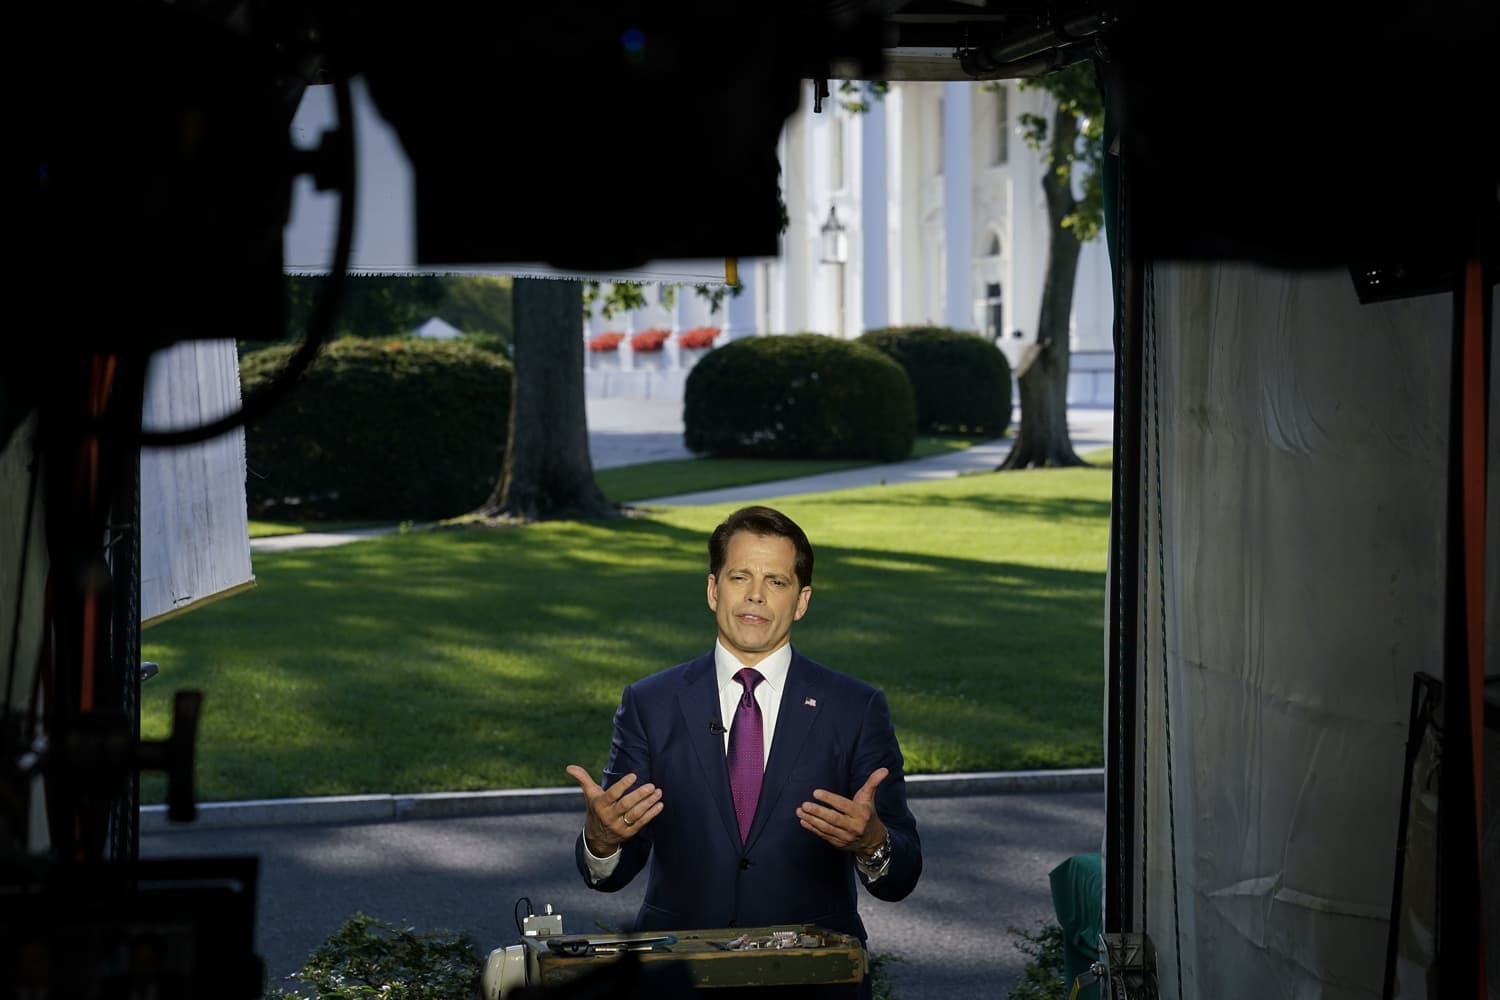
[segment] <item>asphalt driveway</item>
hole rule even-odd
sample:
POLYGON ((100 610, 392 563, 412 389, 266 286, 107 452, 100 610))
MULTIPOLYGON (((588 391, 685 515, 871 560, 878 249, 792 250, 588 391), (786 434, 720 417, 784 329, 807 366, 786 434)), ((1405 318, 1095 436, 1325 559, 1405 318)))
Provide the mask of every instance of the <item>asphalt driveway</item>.
MULTIPOLYGON (((261 867, 256 942, 273 983, 300 967, 307 955, 355 911, 422 929, 466 930, 484 950, 516 942, 513 908, 519 897, 528 896, 538 913, 547 902, 564 915, 564 930, 573 933, 628 926, 642 897, 643 880, 612 896, 585 889, 573 866, 572 845, 582 814, 573 811, 461 818, 218 829, 188 828, 142 835, 142 857, 259 856, 261 867)), ((897 956, 891 976, 901 1000, 993 1000, 1004 997, 1026 963, 1008 927, 1031 927, 1052 918, 1047 872, 1072 854, 1099 851, 1103 835, 1103 792, 1038 792, 949 796, 912 800, 924 846, 925 870, 917 890, 902 903, 889 904, 864 896, 861 905, 873 952, 897 956)))

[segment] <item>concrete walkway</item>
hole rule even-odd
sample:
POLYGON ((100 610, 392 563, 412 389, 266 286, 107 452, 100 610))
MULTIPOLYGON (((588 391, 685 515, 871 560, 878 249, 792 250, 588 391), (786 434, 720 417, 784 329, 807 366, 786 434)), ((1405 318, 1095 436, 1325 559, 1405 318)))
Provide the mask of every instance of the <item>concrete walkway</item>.
POLYGON ((252 552, 284 551, 304 549, 333 547, 396 533, 400 530, 399 526, 391 525, 329 532, 313 532, 252 538, 250 545, 252 552))
MULTIPOLYGON (((230 829, 334 823, 429 820, 468 817, 522 815, 559 811, 581 811, 583 803, 579 787, 563 787, 431 793, 346 795, 199 803, 197 818, 189 825, 195 829, 230 829)), ((906 776, 908 796, 914 799, 986 794, 1029 794, 1051 792, 1103 792, 1105 775, 1102 767, 1004 772, 973 772, 906 776)), ((140 807, 140 829, 143 834, 168 832, 184 827, 168 820, 166 805, 148 805, 140 807)))
MULTIPOLYGON (((828 492, 864 486, 941 480, 967 474, 993 471, 1008 454, 1014 439, 1008 437, 977 443, 965 449, 903 462, 881 463, 846 470, 790 479, 635 501, 634 506, 689 506, 747 502, 783 496, 828 492)), ((1070 435, 1076 451, 1082 453, 1113 444, 1113 412, 1106 409, 1077 409, 1068 412, 1070 435)), ((606 452, 615 446, 604 434, 599 449, 606 452)), ((676 436, 681 439, 680 422, 676 436)))
MULTIPOLYGON (((819 475, 634 501, 633 506, 693 506, 754 501, 783 496, 834 491, 862 486, 939 480, 966 474, 993 470, 1007 455, 1013 439, 1003 438, 979 443, 962 450, 905 462, 883 463, 819 475)), ((595 470, 657 461, 681 460, 696 457, 684 447, 681 402, 660 400, 603 399, 586 401, 590 454, 595 470)), ((281 551, 336 546, 398 532, 396 525, 335 532, 317 532, 252 539, 251 552, 281 551)), ((1082 453, 1113 444, 1113 411, 1106 408, 1073 408, 1067 416, 1074 449, 1082 453)))
MULTIPOLYGON (((141 833, 141 855, 150 858, 258 857, 255 944, 273 985, 303 965, 310 953, 356 911, 423 931, 444 928, 469 933, 482 952, 518 941, 512 909, 525 896, 539 912, 550 903, 570 934, 628 927, 643 901, 646 879, 640 876, 619 892, 602 893, 586 888, 574 865, 573 850, 583 811, 577 797, 550 812, 387 821, 352 821, 252 829, 180 829, 141 833)), ((1071 855, 1098 851, 1105 831, 1104 793, 1055 791, 1032 794, 969 794, 913 800, 924 853, 924 873, 914 893, 900 903, 886 903, 862 892, 858 906, 874 952, 899 958, 889 970, 895 994, 906 1000, 998 1000, 1020 979, 1027 959, 1010 927, 1029 928, 1054 921, 1048 872, 1071 855)))

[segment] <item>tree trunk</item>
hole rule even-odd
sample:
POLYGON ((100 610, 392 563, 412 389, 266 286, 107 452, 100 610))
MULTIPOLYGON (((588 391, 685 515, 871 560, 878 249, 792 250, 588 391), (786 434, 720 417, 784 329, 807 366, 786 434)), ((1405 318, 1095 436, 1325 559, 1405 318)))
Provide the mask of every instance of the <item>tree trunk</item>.
POLYGON ((583 383, 582 284, 578 281, 516 278, 513 284, 515 382, 513 386, 504 468, 493 495, 477 513, 483 516, 525 520, 615 517, 619 511, 607 500, 595 482, 588 446, 583 383))
MULTIPOLYGON (((1020 394, 1020 430, 1000 470, 1085 465, 1073 450, 1067 425, 1067 386, 1070 358, 1070 318, 1081 246, 1072 231, 1061 223, 1076 207, 1070 176, 1060 176, 1050 164, 1042 176, 1051 232, 1035 347, 1017 371, 1020 394)), ((1077 138, 1077 118, 1060 108, 1052 114, 1052 164, 1070 163, 1068 154, 1077 138)))

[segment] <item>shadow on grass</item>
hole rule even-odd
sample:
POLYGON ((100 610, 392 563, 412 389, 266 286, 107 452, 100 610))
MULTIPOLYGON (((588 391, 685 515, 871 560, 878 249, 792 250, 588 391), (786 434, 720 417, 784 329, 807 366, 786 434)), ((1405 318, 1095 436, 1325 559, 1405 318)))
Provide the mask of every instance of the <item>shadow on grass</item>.
POLYGON ((997 518, 1038 517, 1056 523, 1071 521, 1088 521, 1096 524, 1102 519, 1108 521, 1110 501, 1078 497, 1044 497, 972 495, 914 494, 909 491, 893 492, 887 496, 877 495, 866 489, 853 493, 828 494, 807 499, 799 499, 799 505, 804 507, 835 506, 850 508, 890 508, 929 511, 937 510, 962 509, 997 518))
MULTIPOLYGON (((647 518, 607 522, 539 524, 524 528, 394 536, 342 548, 259 555, 257 590, 146 632, 147 657, 163 663, 163 674, 145 690, 149 735, 159 735, 173 690, 196 687, 206 693, 199 780, 205 799, 563 785, 568 762, 600 770, 609 746, 611 718, 625 683, 710 649, 715 628, 705 602, 706 532, 647 518)), ((894 538, 891 549, 819 545, 814 602, 794 636, 804 654, 886 689, 911 772, 1098 764, 1103 632, 1103 574, 902 551, 894 538)), ((989 516, 1098 517, 1098 505, 1088 501, 1029 503, 933 497, 929 509, 965 504, 989 516)))

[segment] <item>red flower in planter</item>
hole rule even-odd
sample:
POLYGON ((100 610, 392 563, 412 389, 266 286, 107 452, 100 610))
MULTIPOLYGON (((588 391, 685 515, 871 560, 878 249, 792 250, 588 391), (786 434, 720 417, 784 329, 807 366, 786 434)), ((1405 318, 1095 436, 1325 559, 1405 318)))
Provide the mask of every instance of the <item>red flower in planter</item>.
POLYGON ((631 345, 633 350, 638 353, 645 353, 661 351, 665 342, 670 335, 670 331, 665 329, 649 329, 635 334, 631 339, 631 345))
POLYGON ((678 339, 679 346, 685 349, 693 349, 711 347, 714 341, 720 334, 719 328, 709 327, 700 327, 680 333, 678 339))
POLYGON ((588 349, 593 352, 604 352, 615 351, 624 338, 624 333, 616 331, 608 331, 597 334, 588 341, 588 349))

